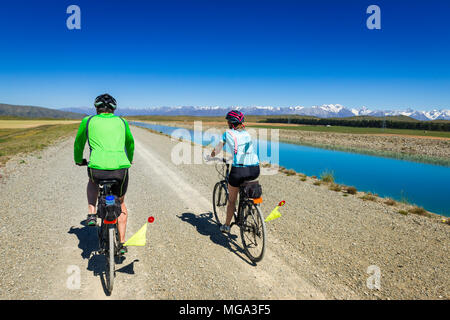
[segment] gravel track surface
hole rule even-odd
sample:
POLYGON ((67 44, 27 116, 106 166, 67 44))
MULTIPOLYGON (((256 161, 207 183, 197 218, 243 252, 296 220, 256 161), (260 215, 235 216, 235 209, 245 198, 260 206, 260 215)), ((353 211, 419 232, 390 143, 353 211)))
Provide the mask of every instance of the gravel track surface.
POLYGON ((2 258, 0 262, 0 299, 378 299, 446 299, 450 298, 449 267, 449 226, 421 216, 402 216, 393 208, 379 203, 367 202, 353 196, 343 197, 341 193, 312 185, 310 180, 303 182, 298 177, 281 174, 261 176, 264 202, 261 209, 266 217, 281 199, 287 203, 280 210, 282 217, 267 223, 268 238, 266 255, 258 265, 252 265, 243 251, 238 228, 233 228, 231 238, 220 234, 211 212, 212 189, 218 177, 213 165, 199 164, 175 165, 171 160, 172 149, 181 143, 189 147, 191 143, 174 141, 169 138, 131 126, 136 142, 136 152, 126 199, 129 212, 127 239, 144 224, 149 216, 155 216, 155 222, 148 225, 146 247, 130 247, 125 260, 117 266, 115 285, 111 296, 106 295, 102 285, 103 258, 94 253, 97 248, 96 231, 83 225, 87 213, 86 192, 87 175, 86 168, 73 165, 73 137, 58 143, 41 152, 13 159, 0 171, 0 237, 2 258), (371 265, 377 265, 381 272, 380 290, 369 290, 365 282, 371 275, 366 270, 371 265), (80 287, 69 289, 67 283, 74 274, 74 269, 80 271, 80 287))

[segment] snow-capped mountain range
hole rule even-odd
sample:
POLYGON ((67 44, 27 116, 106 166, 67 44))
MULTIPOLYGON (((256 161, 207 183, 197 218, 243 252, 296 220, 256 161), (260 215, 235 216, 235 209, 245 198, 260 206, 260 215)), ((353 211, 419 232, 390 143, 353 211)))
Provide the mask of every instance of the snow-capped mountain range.
MULTIPOLYGON (((116 115, 163 115, 172 116, 176 115, 197 116, 222 116, 231 109, 236 109, 240 110, 247 115, 289 115, 287 114, 312 116, 321 118, 363 116, 372 116, 376 117, 393 116, 407 116, 419 120, 450 120, 450 109, 446 109, 426 111, 422 111, 410 109, 402 110, 371 110, 366 107, 362 107, 358 109, 354 108, 350 109, 338 104, 328 104, 328 105, 305 107, 301 106, 285 107, 259 106, 246 107, 238 106, 231 107, 207 106, 187 106, 165 107, 133 108, 117 108, 116 115)), ((60 110, 88 114, 94 114, 96 109, 92 108, 83 107, 85 108, 64 108, 60 110)))

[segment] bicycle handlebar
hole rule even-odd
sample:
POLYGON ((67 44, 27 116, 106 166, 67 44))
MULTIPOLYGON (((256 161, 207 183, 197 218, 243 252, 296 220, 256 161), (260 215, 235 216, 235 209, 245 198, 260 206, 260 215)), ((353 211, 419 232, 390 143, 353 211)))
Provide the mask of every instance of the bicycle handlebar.
POLYGON ((223 158, 215 157, 206 156, 205 159, 207 161, 219 161, 225 163, 227 163, 227 159, 223 158))

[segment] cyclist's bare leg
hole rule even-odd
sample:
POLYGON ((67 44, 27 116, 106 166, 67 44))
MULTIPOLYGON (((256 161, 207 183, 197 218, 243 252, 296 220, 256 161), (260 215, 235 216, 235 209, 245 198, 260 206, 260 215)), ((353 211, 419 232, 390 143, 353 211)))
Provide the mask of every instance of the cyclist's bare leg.
POLYGON ((239 191, 239 187, 234 187, 229 184, 228 183, 228 187, 229 195, 227 209, 227 215, 225 224, 228 226, 230 226, 236 206, 235 205, 237 197, 239 191))
POLYGON ((98 194, 98 186, 95 184, 90 180, 89 181, 87 185, 87 190, 88 208, 89 214, 96 214, 96 206, 98 194))
POLYGON ((118 224, 119 238, 121 243, 124 243, 125 241, 125 237, 127 221, 127 215, 128 215, 126 206, 124 201, 124 197, 126 196, 123 196, 119 198, 121 205, 121 213, 118 219, 118 224))

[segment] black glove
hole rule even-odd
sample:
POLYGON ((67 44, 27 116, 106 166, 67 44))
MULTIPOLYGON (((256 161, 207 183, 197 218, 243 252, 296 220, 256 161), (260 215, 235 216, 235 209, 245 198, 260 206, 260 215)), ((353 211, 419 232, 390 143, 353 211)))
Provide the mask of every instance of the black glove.
POLYGON ((81 163, 76 163, 77 166, 87 166, 87 164, 88 164, 86 159, 83 159, 81 163))

